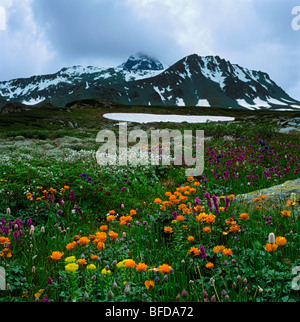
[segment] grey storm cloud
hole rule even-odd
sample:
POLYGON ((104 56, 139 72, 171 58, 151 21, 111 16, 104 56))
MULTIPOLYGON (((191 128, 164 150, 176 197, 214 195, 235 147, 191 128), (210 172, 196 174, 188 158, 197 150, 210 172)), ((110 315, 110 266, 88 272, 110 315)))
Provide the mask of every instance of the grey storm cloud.
POLYGON ((48 38, 52 44, 62 57, 66 59, 72 58, 93 58, 102 57, 116 60, 122 58, 140 51, 155 55, 167 50, 175 50, 175 45, 173 39, 165 33, 163 23, 155 29, 144 21, 135 16, 130 7, 126 5, 126 1, 116 0, 117 1, 97 0, 88 1, 76 0, 37 0, 33 2, 33 12, 38 22, 43 28, 47 30, 48 38))
POLYGON ((7 9, 7 31, 0 31, 0 81, 20 77, 26 77, 36 74, 54 73, 63 67, 78 65, 95 65, 103 67, 117 66, 122 63, 132 54, 143 52, 160 60, 167 65, 171 65, 185 56, 195 53, 201 55, 216 55, 247 68, 264 71, 276 82, 293 97, 300 99, 300 31, 292 30, 292 8, 299 5, 299 0, 142 0, 0 0, 0 5, 7 9))

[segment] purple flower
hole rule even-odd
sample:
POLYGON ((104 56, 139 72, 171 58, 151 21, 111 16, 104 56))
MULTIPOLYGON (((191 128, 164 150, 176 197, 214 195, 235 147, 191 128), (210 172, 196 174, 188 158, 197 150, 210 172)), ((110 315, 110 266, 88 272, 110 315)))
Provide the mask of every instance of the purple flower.
POLYGON ((212 206, 210 194, 207 192, 205 194, 205 199, 206 197, 207 204, 209 208, 210 213, 212 210, 212 206))
POLYGON ((225 204, 224 211, 227 212, 230 202, 230 198, 228 197, 226 197, 225 200, 225 204))
POLYGON ((218 199, 215 195, 212 197, 215 209, 217 214, 219 214, 220 210, 219 212, 218 199))
POLYGON ((123 187, 121 190, 122 192, 126 190, 126 187, 123 187))
POLYGON ((172 213, 174 221, 175 219, 176 221, 177 216, 177 212, 175 211, 173 212, 172 213))

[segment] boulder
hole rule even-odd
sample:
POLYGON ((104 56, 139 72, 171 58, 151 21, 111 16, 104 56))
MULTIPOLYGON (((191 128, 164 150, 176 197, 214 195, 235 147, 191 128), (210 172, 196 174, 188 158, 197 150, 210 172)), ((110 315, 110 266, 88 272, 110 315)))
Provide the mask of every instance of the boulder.
POLYGON ((300 177, 298 179, 287 181, 279 185, 273 186, 272 187, 254 191, 246 194, 236 195, 235 202, 252 204, 253 205, 257 205, 254 201, 255 198, 259 198, 261 195, 265 196, 264 204, 269 206, 273 206, 286 205, 287 200, 291 198, 291 194, 294 193, 296 198, 296 206, 299 210, 300 192, 300 177))

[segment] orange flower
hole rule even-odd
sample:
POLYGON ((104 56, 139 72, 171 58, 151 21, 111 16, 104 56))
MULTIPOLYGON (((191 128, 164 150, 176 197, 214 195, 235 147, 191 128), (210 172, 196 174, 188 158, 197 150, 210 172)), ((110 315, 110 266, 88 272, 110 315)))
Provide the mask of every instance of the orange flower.
POLYGON ((171 268, 172 267, 166 264, 164 264, 159 267, 159 271, 163 274, 169 273, 169 272, 171 268))
POLYGON ((134 261, 130 259, 125 262, 125 267, 129 268, 133 268, 135 265, 136 264, 135 261, 134 261))
POLYGON ((209 270, 210 269, 214 267, 214 264, 210 262, 206 264, 206 266, 209 270))
POLYGON ((160 204, 162 201, 161 199, 157 198, 154 200, 154 203, 160 204))
POLYGON ((224 255, 232 255, 232 250, 231 249, 227 249, 225 248, 222 253, 224 255))
POLYGON ((238 225, 233 225, 230 227, 230 231, 232 232, 236 232, 240 231, 240 226, 238 225))
POLYGON ((291 216, 291 211, 284 210, 280 212, 280 215, 283 217, 287 217, 291 216))
POLYGON ((207 217, 207 214, 203 213, 201 213, 196 217, 196 221, 199 221, 197 222, 201 221, 205 221, 207 217))
POLYGON ((10 244, 10 240, 6 237, 0 237, 0 244, 4 244, 2 245, 6 244, 10 244))
POLYGON ((51 253, 53 254, 49 256, 54 260, 60 260, 60 259, 63 255, 61 252, 55 251, 51 253))
POLYGON ((226 219, 225 222, 227 225, 232 225, 236 224, 236 220, 235 222, 233 217, 226 219))
POLYGON ((186 239, 188 239, 188 241, 194 241, 194 237, 192 236, 190 236, 186 239))
POLYGON ((277 250, 278 246, 277 244, 273 244, 267 243, 265 247, 265 250, 268 252, 272 252, 277 250))
POLYGON ((287 241, 285 237, 278 236, 275 241, 275 242, 278 246, 282 246, 286 245, 287 241))
POLYGON ((184 216, 180 215, 179 216, 178 215, 176 219, 178 220, 176 221, 183 221, 184 220, 184 216))
POLYGON ((144 263, 140 263, 136 265, 136 270, 139 271, 146 271, 147 269, 147 265, 144 263))
POLYGON ((87 245, 90 241, 87 237, 81 237, 79 240, 80 244, 83 245, 87 245))
POLYGON ((145 281, 145 286, 146 286, 148 290, 150 290, 154 289, 155 285, 153 281, 151 280, 147 280, 149 281, 145 281))
POLYGON ((102 242, 98 242, 97 245, 97 249, 105 249, 105 244, 102 242))
POLYGON ((94 259, 98 260, 96 259, 100 258, 96 255, 93 255, 92 253, 91 257, 92 261, 94 259))
POLYGON ((117 218, 113 215, 108 215, 110 216, 107 216, 106 220, 109 221, 113 221, 117 218))
POLYGON ((4 248, 0 253, 0 257, 6 257, 8 258, 12 257, 11 250, 8 248, 4 248))
POLYGON ((115 213, 115 211, 113 210, 109 210, 109 214, 112 215, 116 214, 115 213))
POLYGON ((203 230, 204 233, 210 233, 211 232, 211 228, 209 227, 204 227, 203 230))
POLYGON ((172 227, 168 227, 170 226, 164 228, 164 232, 169 234, 173 233, 172 227))
POLYGON ((108 228, 108 226, 106 225, 102 225, 101 227, 100 225, 100 230, 101 232, 105 232, 108 228))
POLYGON ((240 215, 240 219, 245 220, 249 218, 249 215, 246 213, 241 213, 240 215))
POLYGON ((97 240, 102 242, 106 240, 106 236, 107 236, 105 232, 97 232, 96 235, 97 240))
POLYGON ((67 250, 69 250, 69 251, 74 249, 74 248, 77 244, 77 242, 75 241, 71 242, 73 243, 68 243, 66 246, 67 250))
POLYGON ((195 256, 199 256, 200 254, 200 249, 195 247, 191 247, 189 251, 188 252, 189 254, 195 256))
POLYGON ((215 216, 212 214, 208 214, 210 215, 207 215, 206 219, 206 223, 214 223, 215 221, 215 216))
POLYGON ((82 259, 78 259, 77 263, 80 265, 86 265, 87 263, 86 259, 84 258, 82 259))
POLYGON ((288 207, 296 205, 296 204, 292 199, 288 199, 286 205, 288 207))
POLYGON ((132 209, 132 211, 131 209, 129 213, 131 214, 129 215, 135 215, 137 213, 136 210, 132 209))
POLYGON ((194 186, 199 186, 200 184, 200 182, 194 182, 194 186))
POLYGON ((115 231, 110 231, 109 233, 109 237, 112 239, 117 239, 118 237, 118 233, 113 232, 115 231))
POLYGON ((222 253, 225 248, 223 245, 217 245, 219 246, 215 246, 213 249, 213 252, 216 253, 222 253))

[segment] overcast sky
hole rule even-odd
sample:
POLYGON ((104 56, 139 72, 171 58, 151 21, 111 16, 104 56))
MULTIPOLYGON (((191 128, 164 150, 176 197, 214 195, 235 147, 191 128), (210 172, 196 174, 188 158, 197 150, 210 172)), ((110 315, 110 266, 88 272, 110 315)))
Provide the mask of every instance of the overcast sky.
POLYGON ((88 65, 104 67, 114 67, 126 61, 129 56, 141 51, 157 58, 167 65, 171 65, 185 56, 195 53, 202 56, 215 55, 247 68, 264 71, 292 97, 300 99, 300 31, 292 29, 292 20, 297 16, 292 14, 292 9, 296 6, 300 6, 300 0, 0 0, 0 80, 7 80, 39 74, 55 73, 63 67, 78 65, 88 65))

